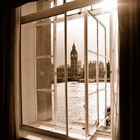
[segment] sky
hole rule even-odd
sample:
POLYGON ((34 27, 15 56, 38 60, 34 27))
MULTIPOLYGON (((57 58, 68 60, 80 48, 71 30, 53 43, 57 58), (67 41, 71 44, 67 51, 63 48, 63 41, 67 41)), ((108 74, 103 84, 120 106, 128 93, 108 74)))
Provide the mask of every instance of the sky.
MULTIPOLYGON (((73 43, 75 43, 76 49, 78 53, 78 60, 81 60, 83 66, 84 60, 84 17, 76 19, 72 19, 72 17, 70 18, 73 20, 68 20, 67 23, 67 63, 70 64, 70 52, 72 48, 73 43)), ((64 65, 64 22, 60 22, 58 23, 57 24, 57 29, 56 27, 57 32, 56 39, 56 60, 57 66, 62 65, 64 65)), ((28 48, 34 48, 36 44, 35 43, 35 31, 36 25, 34 21, 33 23, 29 23, 24 25, 22 25, 22 45, 28 48)), ((97 32, 96 23, 94 18, 90 16, 88 16, 88 49, 91 51, 97 51, 97 32)), ((107 30, 107 52, 108 59, 109 57, 109 17, 108 15, 104 15, 97 18, 106 26, 107 30)), ((99 24, 99 31, 98 29, 99 37, 99 42, 98 40, 99 46, 99 53, 103 55, 104 55, 104 39, 105 41, 104 34, 104 29, 99 24)), ((91 61, 96 61, 96 55, 91 53, 88 53, 88 60, 91 61)), ((103 57, 99 57, 100 61, 104 61, 104 59, 103 57)), ((53 35, 52 36, 52 40, 51 42, 53 46, 53 35)), ((53 33, 53 29, 52 32, 53 33)))
MULTIPOLYGON (((76 49, 78 53, 78 60, 81 60, 82 64, 84 63, 84 18, 79 18, 81 19, 72 20, 67 22, 67 56, 68 64, 70 64, 70 52, 72 48, 73 43, 75 43, 76 49)), ((58 65, 63 65, 64 63, 64 27, 64 23, 58 23, 57 28, 57 61, 58 65)), ((96 23, 93 17, 89 16, 88 19, 88 49, 92 51, 97 51, 97 32, 96 23)), ((102 49, 106 46, 104 45, 105 43, 104 30, 100 24, 99 26, 99 46, 99 50, 100 54, 104 55, 105 49, 102 49)), ((109 17, 106 15, 98 18, 104 23, 107 28, 107 47, 109 51, 109 42, 108 38, 109 28, 109 17)), ((96 55, 94 54, 88 53, 88 57, 89 61, 92 60, 90 61, 96 60, 96 55)), ((100 56, 101 61, 103 60, 102 56, 101 58, 100 56)), ((108 55, 109 57, 109 52, 108 55)))

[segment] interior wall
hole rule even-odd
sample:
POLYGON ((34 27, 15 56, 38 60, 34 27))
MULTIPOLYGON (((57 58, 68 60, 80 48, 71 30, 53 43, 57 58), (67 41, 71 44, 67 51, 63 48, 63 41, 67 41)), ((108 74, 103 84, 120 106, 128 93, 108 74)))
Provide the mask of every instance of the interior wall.
POLYGON ((140 69, 139 65, 140 55, 139 56, 140 48, 139 34, 140 28, 139 24, 140 22, 140 6, 138 1, 136 0, 120 0, 119 11, 119 26, 120 46, 120 66, 119 64, 120 70, 120 121, 120 140, 126 140, 124 139, 130 140, 134 140, 139 138, 140 136, 140 124, 139 117, 140 119, 139 111, 138 111, 140 107, 139 101, 140 97, 139 87, 140 69))

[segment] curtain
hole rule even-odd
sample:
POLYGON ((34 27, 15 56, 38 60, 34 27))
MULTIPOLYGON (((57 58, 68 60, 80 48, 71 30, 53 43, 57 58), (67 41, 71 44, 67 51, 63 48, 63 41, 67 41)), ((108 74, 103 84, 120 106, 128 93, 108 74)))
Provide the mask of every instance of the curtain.
POLYGON ((120 51, 119 55, 120 59, 120 66, 119 64, 120 70, 120 121, 120 140, 133 140, 140 139, 140 117, 139 113, 140 107, 140 97, 139 99, 140 89, 139 83, 140 75, 140 66, 139 68, 140 62, 139 63, 140 57, 140 40, 139 34, 140 28, 140 5, 138 1, 139 0, 121 0, 118 2, 120 2, 118 11, 119 17, 119 29, 120 47, 120 51))
POLYGON ((8 10, 6 12, 0 13, 0 49, 0 63, 1 67, 0 78, 1 76, 0 85, 0 113, 0 137, 2 139, 13 140, 15 137, 15 116, 14 111, 15 113, 14 102, 14 45, 15 19, 15 9, 12 9, 8 10))

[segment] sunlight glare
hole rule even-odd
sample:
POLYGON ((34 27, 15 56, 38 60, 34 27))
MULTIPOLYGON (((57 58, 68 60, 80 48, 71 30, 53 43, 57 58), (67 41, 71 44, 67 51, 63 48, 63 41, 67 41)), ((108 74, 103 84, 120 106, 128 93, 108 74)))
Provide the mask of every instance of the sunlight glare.
POLYGON ((104 1, 99 4, 101 8, 109 10, 111 10, 115 8, 117 8, 117 0, 102 0, 104 1))

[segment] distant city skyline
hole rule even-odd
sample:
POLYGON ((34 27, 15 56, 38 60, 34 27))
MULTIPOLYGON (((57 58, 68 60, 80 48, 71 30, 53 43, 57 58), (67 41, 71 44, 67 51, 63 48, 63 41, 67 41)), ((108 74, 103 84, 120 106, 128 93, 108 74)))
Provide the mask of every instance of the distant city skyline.
MULTIPOLYGON (((74 43, 72 44, 74 45, 72 45, 70 54, 67 54, 70 56, 71 60, 70 61, 70 65, 69 63, 67 67, 68 77, 68 81, 76 81, 83 82, 85 74, 84 76, 85 69, 84 71, 84 66, 81 66, 81 61, 77 59, 78 57, 78 50, 77 52, 76 47, 74 43)), ((98 64, 98 69, 99 73, 98 73, 99 75, 98 76, 100 81, 104 81, 105 79, 105 71, 107 71, 107 79, 110 80, 110 62, 106 62, 104 63, 101 61, 98 62, 94 60, 93 61, 89 61, 88 64, 88 74, 90 81, 91 79, 93 83, 94 82, 96 81, 97 71, 96 73, 97 69, 97 62, 98 64), (105 69, 107 65, 107 70, 105 70, 105 69)), ((61 65, 57 66, 57 82, 64 82, 65 72, 65 65, 61 65)))

